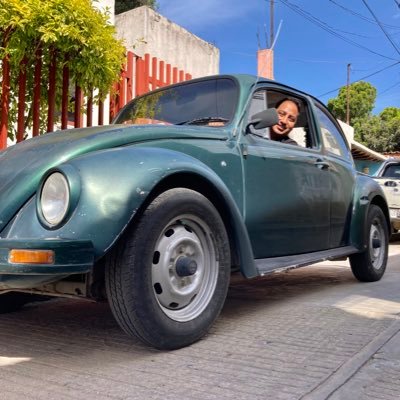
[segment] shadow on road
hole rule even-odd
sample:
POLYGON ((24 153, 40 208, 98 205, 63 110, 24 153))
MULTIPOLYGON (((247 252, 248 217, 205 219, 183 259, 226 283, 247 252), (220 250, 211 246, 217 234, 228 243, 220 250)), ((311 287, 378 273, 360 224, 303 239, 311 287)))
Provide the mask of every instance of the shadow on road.
MULTIPOLYGON (((16 356, 25 356, 33 350, 23 345, 34 337, 36 349, 42 351, 56 343, 62 343, 64 350, 71 345, 71 353, 90 351, 94 349, 111 346, 115 351, 132 351, 144 354, 158 352, 143 345, 138 341, 127 336, 116 323, 107 303, 94 303, 82 300, 54 299, 47 302, 29 304, 18 312, 0 315, 0 349, 16 356)), ((271 308, 280 307, 284 308, 290 303, 302 304, 304 301, 321 305, 328 305, 343 298, 343 292, 361 295, 369 295, 372 291, 376 297, 394 297, 394 293, 376 290, 381 283, 360 283, 353 276, 347 262, 336 263, 332 262, 269 275, 265 277, 247 280, 237 275, 233 276, 224 308, 215 326, 219 333, 223 333, 224 319, 234 318, 235 324, 240 325, 242 317, 247 320, 247 314, 257 315, 261 311, 260 317, 271 308)), ((391 257, 395 263, 400 263, 400 255, 391 257)), ((390 271, 387 271, 382 281, 389 279, 390 271)))

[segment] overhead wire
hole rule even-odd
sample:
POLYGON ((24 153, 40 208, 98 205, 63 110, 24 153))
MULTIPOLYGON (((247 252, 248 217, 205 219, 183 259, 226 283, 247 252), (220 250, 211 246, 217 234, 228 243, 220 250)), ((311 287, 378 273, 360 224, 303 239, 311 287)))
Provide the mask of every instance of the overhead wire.
MULTIPOLYGON (((328 0, 332 3, 338 7, 339 7, 349 13, 365 21, 373 24, 376 25, 376 21, 363 15, 348 8, 338 3, 334 0, 328 0)), ((382 24, 388 28, 396 29, 400 29, 400 26, 391 25, 387 24, 382 24)), ((395 2, 397 1, 395 0, 394 0, 395 2)))
POLYGON ((399 48, 394 42, 390 36, 386 31, 380 21, 377 17, 376 15, 373 11, 369 6, 366 0, 362 0, 364 4, 372 15, 387 38, 392 45, 395 49, 398 54, 400 55, 400 50, 399 48))
MULTIPOLYGON (((368 78, 386 70, 400 64, 400 61, 398 61, 394 63, 379 70, 367 75, 352 82, 353 83, 355 83, 368 78)), ((335 89, 324 93, 317 96, 318 97, 322 97, 331 93, 335 92, 343 87, 343 86, 340 87, 335 89)))
MULTIPOLYGON (((329 29, 333 31, 344 33, 348 35, 359 36, 357 37, 367 38, 371 38, 369 37, 358 33, 352 32, 347 31, 332 27, 327 23, 316 17, 309 12, 303 9, 300 10, 305 14, 306 14, 312 19, 321 24, 325 26, 329 29)), ((296 7, 297 6, 293 4, 293 6, 295 6, 296 7)))
POLYGON ((393 88, 400 84, 400 81, 397 82, 384 90, 383 91, 379 93, 379 97, 380 96, 385 93, 392 89, 393 88))
POLYGON ((318 19, 310 15, 312 14, 307 13, 298 6, 291 3, 287 0, 278 0, 282 3, 288 7, 293 11, 297 13, 311 22, 318 26, 322 29, 348 43, 365 50, 376 55, 378 55, 384 58, 392 60, 397 61, 397 59, 384 55, 373 50, 354 41, 345 37, 326 25, 325 23, 318 19))
MULTIPOLYGON (((353 45, 385 58, 396 61, 390 65, 356 80, 351 83, 353 83, 361 81, 384 71, 395 66, 400 64, 400 61, 394 58, 384 55, 373 50, 341 35, 337 31, 337 30, 331 27, 327 24, 301 8, 287 0, 278 0, 292 10, 300 15, 304 18, 315 24, 329 33, 353 45)), ((383 25, 392 28, 400 28, 391 25, 383 24, 378 20, 374 14, 375 21, 374 21, 343 7, 334 1, 330 0, 333 3, 343 8, 352 13, 357 15, 366 20, 375 24, 378 24, 384 31, 383 25)), ((341 87, 332 90, 316 96, 321 97, 334 92, 340 89, 341 87)), ((394 43, 391 44, 396 48, 396 50, 400 56, 400 51, 394 43)), ((397 85, 393 85, 393 86, 386 90, 386 91, 390 89, 397 85)), ((395 0, 396 4, 400 5, 395 0)))

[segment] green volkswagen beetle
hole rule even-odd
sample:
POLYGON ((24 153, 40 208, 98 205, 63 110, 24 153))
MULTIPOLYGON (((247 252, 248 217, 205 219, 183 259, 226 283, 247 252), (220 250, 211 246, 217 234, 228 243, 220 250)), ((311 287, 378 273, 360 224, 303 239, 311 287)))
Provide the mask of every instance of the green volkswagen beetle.
POLYGON ((232 271, 240 271, 244 277, 251 278, 324 260, 348 257, 355 277, 361 281, 377 281, 384 275, 388 254, 389 213, 383 192, 375 180, 356 172, 348 144, 336 120, 318 100, 293 88, 263 78, 246 75, 221 75, 189 81, 157 90, 137 98, 123 108, 111 125, 52 133, 17 144, 0 153, 0 311, 16 310, 31 299, 29 295, 75 296, 108 301, 117 321, 126 332, 159 349, 174 349, 191 344, 205 335, 223 307, 232 271), (291 140, 275 140, 276 132, 290 136, 291 140))

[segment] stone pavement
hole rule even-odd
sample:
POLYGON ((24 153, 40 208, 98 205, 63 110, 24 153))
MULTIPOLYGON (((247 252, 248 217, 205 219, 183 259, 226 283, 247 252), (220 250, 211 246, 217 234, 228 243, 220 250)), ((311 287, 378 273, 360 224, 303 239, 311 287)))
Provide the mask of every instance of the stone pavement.
POLYGON ((126 336, 115 323, 107 305, 63 299, 28 306, 19 312, 0 316, 0 400, 41 399, 129 400, 134 399, 196 399, 200 400, 217 399, 317 400, 322 399, 339 400, 400 399, 400 243, 392 243, 388 270, 381 282, 362 284, 353 278, 347 262, 334 262, 321 264, 250 281, 234 277, 223 312, 207 337, 192 346, 172 352, 163 352, 148 348, 126 336))

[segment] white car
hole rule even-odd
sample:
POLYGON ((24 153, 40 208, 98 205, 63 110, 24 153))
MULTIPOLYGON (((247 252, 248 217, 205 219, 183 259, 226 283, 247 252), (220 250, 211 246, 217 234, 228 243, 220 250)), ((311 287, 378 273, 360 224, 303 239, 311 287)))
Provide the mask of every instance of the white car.
POLYGON ((391 223, 393 231, 396 232, 400 230, 400 159, 391 159, 384 162, 377 172, 374 177, 375 179, 382 187, 386 196, 389 207, 391 223))

